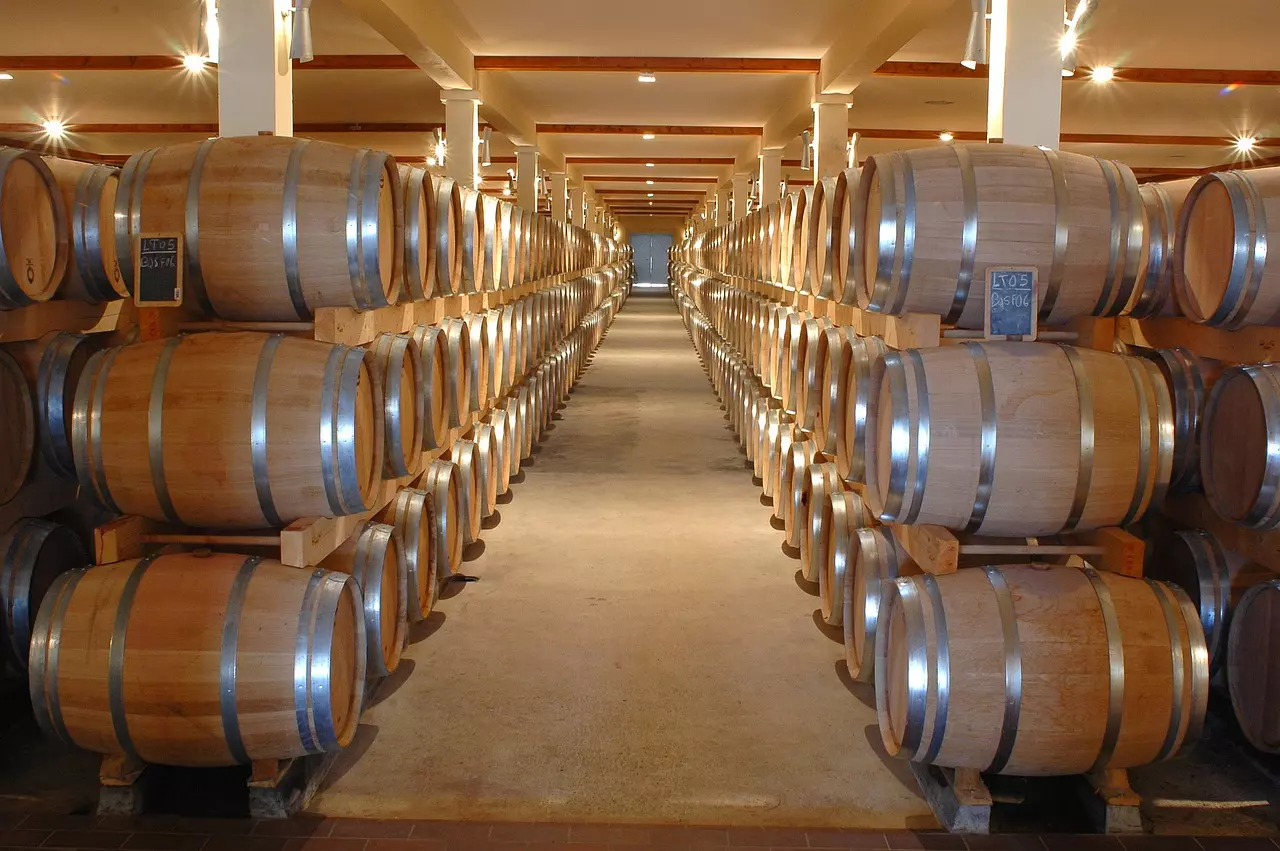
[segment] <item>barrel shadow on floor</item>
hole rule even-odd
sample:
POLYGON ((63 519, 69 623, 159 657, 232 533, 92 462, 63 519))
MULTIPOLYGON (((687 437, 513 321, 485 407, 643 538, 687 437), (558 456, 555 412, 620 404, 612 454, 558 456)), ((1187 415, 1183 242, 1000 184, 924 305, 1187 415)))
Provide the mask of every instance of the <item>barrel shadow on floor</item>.
POLYGON ((487 547, 485 540, 481 539, 465 546, 463 553, 463 562, 473 562, 480 558, 484 553, 487 547))
POLYGON ((495 508, 492 514, 482 520, 482 529, 489 530, 496 528, 502 523, 502 515, 500 511, 495 508))
POLYGON ((827 624, 823 616, 821 609, 815 609, 813 613, 813 619, 815 624, 823 635, 829 639, 843 646, 843 631, 841 627, 834 627, 827 624))
POLYGON ((341 780, 351 768, 358 764, 377 738, 379 727, 372 724, 362 723, 358 726, 350 744, 339 754, 330 770, 318 789, 316 793, 321 793, 330 788, 341 780))
POLYGON ((387 677, 379 684, 373 697, 366 702, 365 707, 366 711, 378 705, 397 692, 404 684, 417 666, 414 660, 402 658, 396 670, 387 677))
MULTIPOLYGON (((879 758, 886 768, 903 787, 917 797, 923 798, 922 792, 912 773, 907 760, 894 758, 886 753, 878 725, 873 724, 864 727, 864 735, 870 749, 879 758)), ((908 822, 908 827, 934 827, 932 817, 925 817, 929 820, 923 824, 912 825, 908 822)))
POLYGON ((847 660, 841 659, 836 662, 834 666, 837 677, 844 686, 851 694, 868 708, 875 709, 876 705, 874 687, 869 683, 859 682, 853 678, 848 666, 847 660))
MULTIPOLYGON (((512 476, 509 481, 511 485, 515 485, 524 483, 526 479, 525 473, 522 471, 512 476)), ((514 498, 514 491, 508 491, 507 498, 507 502, 514 498)))
POLYGON ((817 584, 809 581, 805 576, 803 570, 797 569, 794 575, 795 582, 798 588, 808 595, 815 598, 819 596, 819 590, 817 584))
MULTIPOLYGON (((427 639, 442 627, 446 620, 446 614, 439 610, 434 610, 423 620, 409 626, 407 645, 411 646, 427 639)), ((443 598, 443 593, 439 596, 443 598)))

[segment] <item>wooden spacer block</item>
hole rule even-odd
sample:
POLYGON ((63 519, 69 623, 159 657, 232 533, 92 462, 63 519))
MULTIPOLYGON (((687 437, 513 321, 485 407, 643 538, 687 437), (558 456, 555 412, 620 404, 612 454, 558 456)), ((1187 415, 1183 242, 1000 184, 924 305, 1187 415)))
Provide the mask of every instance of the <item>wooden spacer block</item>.
POLYGON ((941 526, 925 525, 893 525, 892 529, 896 539, 923 571, 936 575, 954 573, 958 569, 960 549, 959 541, 953 533, 941 526))
POLYGON ((1102 554, 1085 559, 1096 568, 1129 577, 1140 578, 1144 575, 1145 541, 1118 527, 1108 527, 1081 534, 1079 538, 1087 544, 1102 549, 1102 554))

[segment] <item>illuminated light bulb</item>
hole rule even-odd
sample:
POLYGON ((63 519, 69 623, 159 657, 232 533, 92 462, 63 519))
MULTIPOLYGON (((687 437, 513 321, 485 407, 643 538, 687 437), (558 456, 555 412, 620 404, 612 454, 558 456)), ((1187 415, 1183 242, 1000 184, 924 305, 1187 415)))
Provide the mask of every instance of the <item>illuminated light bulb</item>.
POLYGON ((950 142, 954 140, 954 136, 951 132, 945 131, 939 134, 940 141, 945 142, 950 142))
POLYGON ((48 136, 54 139, 60 139, 66 135, 67 129, 65 122, 55 119, 50 119, 41 123, 41 127, 48 136))
POLYGON ((1091 70, 1091 80, 1096 83, 1107 83, 1115 80, 1115 69, 1110 66, 1097 66, 1091 70))
POLYGON ((426 164, 431 167, 435 167, 437 163, 435 157, 427 156, 426 164))
POLYGON ((653 133, 645 133, 641 136, 643 140, 650 141, 656 139, 656 135, 653 133))
POLYGON ((654 185, 655 181, 653 180, 646 180, 646 184, 649 185, 654 185))
POLYGON ((7 72, 0 72, 0 81, 6 81, 14 79, 13 75, 7 72))
POLYGON ((970 70, 976 70, 978 63, 972 60, 962 60, 960 64, 964 67, 970 70))
POLYGON ((1252 152, 1256 146, 1258 140, 1254 137, 1249 136, 1236 139, 1234 144, 1237 152, 1244 154, 1252 152))
POLYGON ((187 71, 193 73, 197 73, 201 72, 205 69, 207 61, 204 56, 196 54, 185 54, 182 59, 182 64, 187 71))
POLYGON ((656 83, 657 79, 656 75, 652 73, 647 72, 639 75, 637 80, 641 83, 656 83))
POLYGON ((651 193, 647 193, 647 196, 650 197, 654 197, 655 193, 649 192, 651 193))
POLYGON ((655 167, 655 163, 651 162, 646 162, 645 165, 648 168, 653 168, 655 167))

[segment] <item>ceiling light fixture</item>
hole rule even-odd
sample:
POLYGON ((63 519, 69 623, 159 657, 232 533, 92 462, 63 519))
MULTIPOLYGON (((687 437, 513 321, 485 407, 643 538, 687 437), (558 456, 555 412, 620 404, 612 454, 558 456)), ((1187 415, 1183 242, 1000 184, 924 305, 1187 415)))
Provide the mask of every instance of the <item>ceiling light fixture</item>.
POLYGON ((950 131, 945 131, 939 134, 940 141, 944 142, 950 142, 954 140, 954 136, 950 131))
POLYGON ((972 0, 972 15, 963 55, 961 65, 971 70, 975 70, 978 65, 987 63, 987 0, 972 0))
POLYGON ((654 185, 656 181, 652 180, 646 180, 646 184, 649 185, 654 185))
POLYGON ((811 131, 805 130, 801 135, 802 147, 800 167, 804 172, 812 169, 812 149, 813 135, 811 131))
POLYGON ((314 57, 310 12, 312 0, 295 0, 295 4, 292 10, 292 26, 290 46, 290 57, 302 63, 313 61, 314 57))
POLYGON ((200 5, 201 15, 198 31, 196 53, 206 57, 208 62, 217 64, 219 56, 220 33, 217 15, 217 0, 202 0, 200 5))
POLYGON ((1235 148, 1238 153, 1245 154, 1252 152, 1256 146, 1258 142, 1257 138, 1252 136, 1244 136, 1236 139, 1234 143, 1235 148))
POLYGON ((650 141, 656 139, 656 135, 653 133, 646 133, 642 134, 642 140, 650 141))
POLYGON ((447 149, 447 145, 442 130, 436 127, 435 132, 434 159, 437 164, 443 167, 446 161, 447 149))
POLYGON ((193 53, 184 55, 182 59, 182 65, 188 72, 195 73, 201 72, 205 69, 207 61, 203 55, 193 53))
POLYGON ((646 194, 648 195, 647 196, 651 198, 655 196, 655 193, 651 192, 646 194))
POLYGON ((645 165, 648 168, 653 168, 655 167, 655 163, 651 162, 646 162, 645 165))
POLYGON ((13 80, 14 78, 12 74, 5 72, 0 72, 0 81, 4 81, 13 80))
POLYGON ((49 119, 41 123, 41 126, 46 135, 55 140, 63 138, 66 135, 67 129, 65 122, 57 119, 49 119))
POLYGON ((487 167, 492 165, 491 149, 492 135, 492 127, 486 127, 483 132, 480 142, 480 157, 481 165, 487 167))
POLYGON ((638 81, 641 83, 657 83, 657 76, 651 72, 643 72, 638 77, 638 81))
POLYGON ((1103 84, 1113 81, 1116 73, 1114 67, 1110 66, 1097 66, 1091 69, 1090 78, 1092 82, 1103 84))
POLYGON ((1077 62, 1076 55, 1079 37, 1082 29, 1097 7, 1097 0, 1078 0, 1072 16, 1066 23, 1066 29, 1060 43, 1060 50, 1062 58, 1062 77, 1074 77, 1077 62))

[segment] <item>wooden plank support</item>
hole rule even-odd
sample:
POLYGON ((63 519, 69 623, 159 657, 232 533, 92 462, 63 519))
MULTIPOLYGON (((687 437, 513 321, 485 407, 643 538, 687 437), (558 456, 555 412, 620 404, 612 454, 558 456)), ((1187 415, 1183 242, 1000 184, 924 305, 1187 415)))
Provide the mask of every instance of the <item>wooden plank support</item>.
POLYGON ((1247 364, 1275 361, 1280 354, 1280 327, 1249 326, 1236 331, 1231 331, 1195 323, 1180 317, 1159 318, 1138 320, 1122 317, 1119 321, 1118 336, 1121 341, 1133 345, 1150 348, 1163 348, 1186 347, 1202 357, 1212 358, 1234 364, 1247 364))
POLYGON ((937 525, 894 525, 893 529, 896 539, 923 571, 937 575, 952 573, 959 569, 961 557, 966 557, 966 564, 980 562, 984 556, 1006 562, 1012 557, 1024 557, 1028 560, 1077 556, 1097 569, 1137 578, 1142 577, 1146 542, 1122 529, 1110 527, 1073 535, 1011 540, 959 535, 937 525))
POLYGON ((993 800, 990 792, 978 771, 971 769, 950 769, 909 761, 909 766, 936 817, 950 832, 960 834, 986 834, 990 832, 990 819, 993 800))
POLYGON ((1234 524, 1218 516, 1209 505, 1203 494, 1187 494, 1167 497, 1163 507, 1163 514, 1183 528, 1208 531, 1218 538, 1224 548, 1237 553, 1280 574, 1280 535, 1273 531, 1258 531, 1234 524))
POLYGON ((955 573, 959 566, 960 542, 951 531, 940 526, 928 525, 894 525, 892 529, 897 540, 911 557, 925 572, 933 574, 955 573))
POLYGON ((114 332, 131 326, 136 320, 136 310, 130 300, 119 300, 96 305, 75 301, 58 300, 43 302, 12 310, 0 311, 0 343, 36 340, 53 331, 89 334, 114 332))

